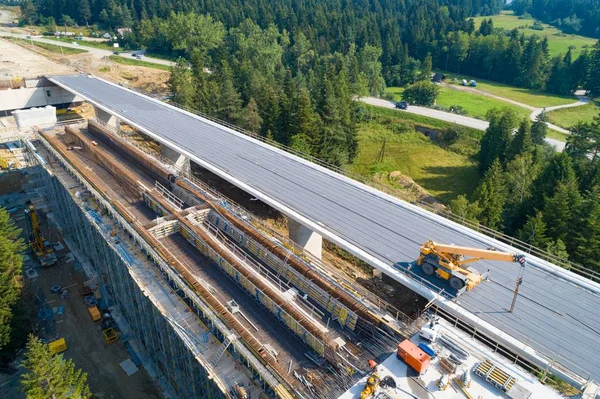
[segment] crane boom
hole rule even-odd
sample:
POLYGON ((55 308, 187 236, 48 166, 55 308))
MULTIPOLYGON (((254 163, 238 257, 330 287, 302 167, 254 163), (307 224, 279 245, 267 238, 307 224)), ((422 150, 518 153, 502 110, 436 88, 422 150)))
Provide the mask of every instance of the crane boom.
MULTIPOLYGON (((502 252, 498 251, 451 245, 448 245, 431 242, 432 245, 435 246, 438 253, 442 253, 451 255, 470 256, 477 259, 474 260, 480 260, 484 259, 489 260, 495 260, 509 262, 513 262, 518 255, 511 253, 502 252)), ((466 261, 459 261, 459 264, 470 263, 471 259, 467 259, 466 261)))
POLYGON ((443 244, 436 243, 430 240, 423 244, 420 249, 421 254, 417 262, 421 267, 426 276, 436 275, 441 278, 449 281, 451 287, 457 291, 457 295, 467 290, 471 290, 482 282, 489 275, 489 271, 482 275, 475 270, 468 269, 464 265, 484 259, 518 263, 525 266, 525 257, 522 255, 497 251, 443 244), (471 258, 464 258, 466 256, 471 258))

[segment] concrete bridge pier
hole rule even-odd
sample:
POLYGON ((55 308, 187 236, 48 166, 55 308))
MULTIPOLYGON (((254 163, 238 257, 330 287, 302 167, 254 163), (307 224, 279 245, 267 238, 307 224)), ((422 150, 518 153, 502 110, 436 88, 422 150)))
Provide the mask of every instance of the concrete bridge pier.
POLYGON ((298 245, 311 254, 319 259, 322 259, 322 236, 318 234, 309 228, 294 220, 288 217, 288 232, 289 238, 295 242, 298 245))
POLYGON ((117 117, 100 109, 101 108, 94 107, 95 115, 96 113, 96 118, 100 121, 105 125, 113 129, 117 132, 120 132, 120 119, 117 117))
POLYGON ((184 174, 189 174, 191 171, 190 160, 185 156, 165 145, 161 143, 160 145, 161 155, 166 158, 173 162, 184 174))

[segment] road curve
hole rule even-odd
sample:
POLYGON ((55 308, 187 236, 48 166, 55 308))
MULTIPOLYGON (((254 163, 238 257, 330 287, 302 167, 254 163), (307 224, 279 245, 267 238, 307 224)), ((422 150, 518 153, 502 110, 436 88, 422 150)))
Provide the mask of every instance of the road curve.
MULTIPOLYGON (((445 84, 444 87, 454 90, 474 93, 492 98, 518 106, 533 111, 530 115, 530 120, 535 121, 538 115, 545 111, 548 112, 563 108, 567 108, 585 105, 590 102, 589 98, 585 96, 585 92, 582 90, 574 93, 578 100, 579 101, 571 103, 543 108, 538 108, 510 99, 470 87, 461 86, 453 84, 445 84)), ((549 128, 564 134, 570 134, 569 130, 565 129, 553 124, 546 122, 549 128)))
MULTIPOLYGON (((393 109, 399 112, 406 112, 428 117, 480 130, 486 130, 489 126, 489 122, 470 117, 455 114, 443 111, 431 109, 426 107, 413 106, 409 106, 407 110, 402 110, 395 108, 394 102, 382 99, 370 97, 363 97, 359 100, 370 105, 393 109)), ((559 151, 563 151, 566 143, 546 137, 546 142, 555 147, 559 151)))

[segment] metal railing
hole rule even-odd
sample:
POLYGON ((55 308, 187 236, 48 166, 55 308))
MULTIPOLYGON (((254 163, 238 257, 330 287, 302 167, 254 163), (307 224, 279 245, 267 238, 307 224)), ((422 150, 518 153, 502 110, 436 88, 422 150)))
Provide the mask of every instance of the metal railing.
MULTIPOLYGON (((547 251, 505 234, 451 213, 446 207, 436 207, 422 201, 418 201, 413 203, 426 210, 480 232, 514 247, 571 271, 594 282, 600 282, 600 271, 586 267, 555 255, 547 251)), ((223 126, 284 151, 302 158, 325 168, 394 196, 398 198, 398 189, 394 190, 392 187, 350 172, 347 170, 295 149, 277 142, 274 140, 249 131, 222 120, 174 102, 169 100, 168 104, 223 126)))

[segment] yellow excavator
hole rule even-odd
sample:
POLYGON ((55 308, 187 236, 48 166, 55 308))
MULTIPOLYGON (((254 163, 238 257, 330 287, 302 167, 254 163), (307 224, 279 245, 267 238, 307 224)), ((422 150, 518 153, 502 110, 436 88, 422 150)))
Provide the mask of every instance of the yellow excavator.
MULTIPOLYGON (((423 244, 420 248, 420 256, 417 263, 421 268, 424 274, 430 276, 436 275, 440 278, 448 281, 451 287, 459 293, 473 289, 489 276, 489 271, 483 274, 475 270, 464 266, 483 259, 518 263, 523 267, 525 264, 525 256, 512 253, 501 252, 491 249, 488 250, 461 246, 439 244, 430 240, 423 244), (470 258, 463 258, 466 256, 470 258)), ((522 275, 518 277, 521 279, 522 275)))
POLYGON ((57 260, 56 255, 53 250, 50 243, 43 238, 35 208, 33 204, 30 204, 27 211, 26 211, 29 215, 31 226, 30 245, 35 254, 40 262, 41 266, 44 267, 51 266, 55 264, 57 260))

